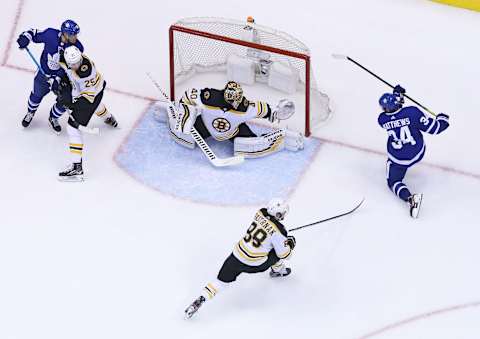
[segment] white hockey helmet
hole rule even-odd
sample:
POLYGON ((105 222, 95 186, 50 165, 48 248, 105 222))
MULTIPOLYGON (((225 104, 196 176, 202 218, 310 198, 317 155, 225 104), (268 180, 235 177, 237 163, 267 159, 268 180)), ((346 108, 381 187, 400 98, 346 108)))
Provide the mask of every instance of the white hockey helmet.
POLYGON ((64 51, 64 57, 66 62, 68 66, 69 67, 73 69, 74 69, 76 65, 78 67, 81 63, 83 59, 81 51, 75 46, 68 46, 64 51))
POLYGON ((289 211, 289 206, 286 202, 279 198, 274 198, 268 203, 267 208, 267 213, 279 220, 283 220, 285 216, 289 211))

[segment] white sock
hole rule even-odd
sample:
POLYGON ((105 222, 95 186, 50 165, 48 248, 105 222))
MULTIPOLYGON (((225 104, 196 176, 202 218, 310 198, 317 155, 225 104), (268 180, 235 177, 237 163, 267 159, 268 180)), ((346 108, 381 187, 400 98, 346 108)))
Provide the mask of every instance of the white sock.
POLYGON ((69 148, 71 156, 72 162, 74 163, 78 163, 82 161, 83 147, 83 137, 80 131, 77 129, 69 125, 67 125, 67 131, 69 138, 69 148))
POLYGON ((209 300, 216 296, 220 290, 224 289, 224 288, 228 287, 229 284, 221 281, 217 279, 214 280, 216 281, 207 284, 203 289, 201 295, 207 300, 209 300))

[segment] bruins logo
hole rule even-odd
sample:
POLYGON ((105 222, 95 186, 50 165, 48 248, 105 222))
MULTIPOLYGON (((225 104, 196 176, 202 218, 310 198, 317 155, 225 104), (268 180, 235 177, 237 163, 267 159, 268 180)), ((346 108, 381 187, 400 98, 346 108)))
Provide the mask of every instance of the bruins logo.
POLYGON ((220 133, 228 132, 226 131, 230 130, 231 126, 228 120, 227 120, 223 118, 218 118, 212 121, 212 127, 220 133))
POLYGON ((210 92, 206 90, 205 90, 203 94, 204 99, 207 100, 210 98, 210 92))
POLYGON ((88 69, 89 68, 88 65, 85 64, 80 67, 81 72, 86 72, 88 69))

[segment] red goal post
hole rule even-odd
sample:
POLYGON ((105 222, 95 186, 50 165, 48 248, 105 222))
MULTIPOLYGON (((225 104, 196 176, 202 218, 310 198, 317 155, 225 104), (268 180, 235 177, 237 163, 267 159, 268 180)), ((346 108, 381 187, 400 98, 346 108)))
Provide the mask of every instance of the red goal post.
MULTIPOLYGON (((299 72, 299 84, 304 87, 304 136, 310 136, 313 127, 327 120, 331 114, 328 96, 318 90, 312 71, 310 54, 308 49, 299 41, 285 33, 273 30, 264 26, 254 25, 255 33, 260 36, 259 41, 249 41, 242 39, 238 36, 242 26, 247 24, 235 20, 216 18, 189 18, 181 20, 170 26, 169 33, 170 94, 171 99, 175 101, 175 88, 180 79, 188 78, 199 72, 216 71, 225 67, 226 59, 230 55, 238 52, 242 48, 267 52, 273 55, 272 59, 287 64, 299 72), (312 105, 312 92, 314 92, 321 102, 318 108, 312 105)), ((301 114, 297 109, 297 114, 301 114)))

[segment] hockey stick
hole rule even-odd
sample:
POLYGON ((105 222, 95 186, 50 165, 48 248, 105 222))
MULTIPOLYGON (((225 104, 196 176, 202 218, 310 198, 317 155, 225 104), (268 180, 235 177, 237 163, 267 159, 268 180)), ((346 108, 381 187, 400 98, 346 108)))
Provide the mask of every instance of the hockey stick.
MULTIPOLYGON (((332 57, 336 59, 346 60, 351 62, 370 74, 385 84, 393 89, 395 87, 394 86, 382 78, 365 67, 353 59, 348 56, 339 54, 332 54, 332 57)), ((426 107, 417 101, 406 94, 404 94, 404 96, 425 110, 429 113, 434 116, 437 116, 437 114, 426 107)))
MULTIPOLYGON (((41 74, 43 74, 47 81, 48 82, 51 84, 49 80, 51 79, 43 70, 38 62, 28 47, 25 47, 25 49, 33 62, 34 62, 41 74)), ((96 128, 90 128, 85 126, 79 125, 77 129, 86 133, 94 135, 98 135, 99 133, 99 128, 95 127, 96 128)))
POLYGON ((48 79, 50 79, 49 78, 43 70, 38 62, 32 53, 27 46, 25 49, 30 57, 37 67, 40 72, 48 79))
POLYGON ((315 222, 305 225, 293 228, 288 230, 288 232, 291 232, 299 230, 305 228, 309 227, 322 223, 351 214, 357 210, 363 203, 365 200, 365 198, 363 198, 360 202, 359 204, 349 211, 341 214, 337 215, 315 222))
MULTIPOLYGON (((225 158, 218 158, 213 151, 194 127, 192 125, 190 132, 194 140, 201 150, 209 160, 214 167, 221 167, 237 165, 244 161, 244 156, 236 156, 225 158)), ((174 112, 176 117, 178 117, 179 113, 173 102, 171 101, 169 97, 162 89, 150 73, 147 72, 147 75, 158 90, 162 94, 163 98, 161 101, 167 103, 171 112, 174 112)))

